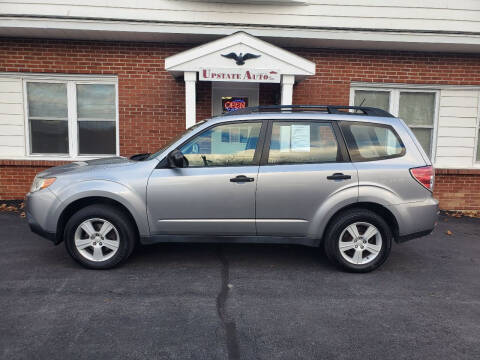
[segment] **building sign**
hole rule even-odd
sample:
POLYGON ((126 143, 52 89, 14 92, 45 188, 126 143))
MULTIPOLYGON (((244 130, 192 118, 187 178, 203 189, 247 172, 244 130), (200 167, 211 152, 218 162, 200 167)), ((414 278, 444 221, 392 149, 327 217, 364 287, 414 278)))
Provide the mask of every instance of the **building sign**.
POLYGON ((248 107, 248 97, 222 97, 222 111, 223 113, 230 112, 248 107))
POLYGON ((278 70, 266 69, 249 69, 235 68, 231 69, 223 68, 204 68, 199 70, 199 81, 220 81, 243 82, 255 82, 280 83, 280 74, 278 70))

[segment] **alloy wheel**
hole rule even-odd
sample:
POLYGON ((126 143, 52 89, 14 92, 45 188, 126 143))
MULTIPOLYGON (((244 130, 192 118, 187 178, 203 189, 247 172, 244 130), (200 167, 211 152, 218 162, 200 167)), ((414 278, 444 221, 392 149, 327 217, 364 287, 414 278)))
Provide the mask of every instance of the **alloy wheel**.
POLYGON ((97 262, 105 261, 113 257, 118 250, 120 243, 120 238, 119 233, 115 226, 110 222, 104 219, 98 218, 92 218, 84 221, 78 226, 75 232, 74 239, 75 246, 78 252, 86 259, 97 262))
POLYGON ((372 224, 365 222, 356 222, 346 227, 341 233, 339 238, 338 245, 341 256, 350 263, 357 265, 364 265, 369 263, 375 259, 379 254, 382 248, 382 237, 379 230, 372 224))

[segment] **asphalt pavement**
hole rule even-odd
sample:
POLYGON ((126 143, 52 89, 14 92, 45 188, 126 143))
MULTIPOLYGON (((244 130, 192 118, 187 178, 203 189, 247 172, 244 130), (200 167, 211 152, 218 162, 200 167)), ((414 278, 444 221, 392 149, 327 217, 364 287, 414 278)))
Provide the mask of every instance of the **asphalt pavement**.
POLYGON ((26 221, 14 213, 0 213, 0 359, 298 359, 480 359, 480 219, 441 217, 437 228, 432 235, 393 247, 389 260, 377 271, 367 274, 349 274, 332 267, 318 250, 301 246, 182 244, 162 244, 138 249, 122 267, 107 271, 85 270, 70 259, 63 245, 56 246, 29 231, 26 221))

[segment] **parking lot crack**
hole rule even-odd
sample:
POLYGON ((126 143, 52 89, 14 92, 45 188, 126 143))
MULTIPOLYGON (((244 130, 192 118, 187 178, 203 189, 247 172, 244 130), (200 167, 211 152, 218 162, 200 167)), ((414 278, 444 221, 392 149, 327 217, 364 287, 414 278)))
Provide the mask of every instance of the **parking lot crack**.
POLYGON ((226 345, 229 360, 235 360, 240 359, 240 355, 235 321, 229 318, 226 309, 226 305, 230 290, 229 285, 229 263, 222 246, 219 246, 217 252, 221 265, 221 286, 219 294, 217 296, 216 302, 217 312, 226 336, 226 345))

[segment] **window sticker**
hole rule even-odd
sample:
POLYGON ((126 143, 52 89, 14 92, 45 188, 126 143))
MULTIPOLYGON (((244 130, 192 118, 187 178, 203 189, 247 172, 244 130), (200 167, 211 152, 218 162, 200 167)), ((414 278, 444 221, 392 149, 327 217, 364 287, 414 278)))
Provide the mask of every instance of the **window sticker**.
POLYGON ((222 130, 221 135, 221 142, 230 142, 230 132, 227 130, 222 130))
POLYGON ((240 143, 240 128, 238 127, 234 127, 230 129, 230 142, 240 143))
POLYGON ((291 150, 295 152, 310 152, 310 125, 291 125, 291 150))
POLYGON ((247 128, 240 128, 240 142, 243 143, 247 143, 248 141, 249 133, 249 129, 247 128))
POLYGON ((291 138, 291 136, 290 125, 286 126, 280 126, 280 152, 290 152, 291 138))

